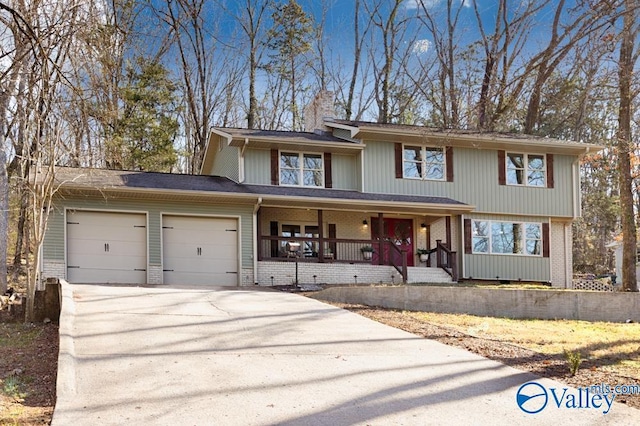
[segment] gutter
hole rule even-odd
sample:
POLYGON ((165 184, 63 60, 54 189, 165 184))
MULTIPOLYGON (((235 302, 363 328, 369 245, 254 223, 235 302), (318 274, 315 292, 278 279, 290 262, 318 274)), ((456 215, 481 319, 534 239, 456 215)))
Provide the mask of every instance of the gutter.
POLYGON ((577 157, 572 163, 572 191, 573 213, 573 221, 581 216, 581 192, 579 174, 579 164, 580 160, 590 152, 590 149, 587 147, 584 152, 577 157))

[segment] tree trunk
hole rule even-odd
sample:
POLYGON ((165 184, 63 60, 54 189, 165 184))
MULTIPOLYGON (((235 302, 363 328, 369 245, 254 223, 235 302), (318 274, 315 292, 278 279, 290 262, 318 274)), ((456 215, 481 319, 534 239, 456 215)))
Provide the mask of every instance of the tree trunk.
POLYGON ((631 85, 634 63, 634 37, 635 11, 635 2, 631 0, 626 0, 623 21, 622 37, 620 49, 619 74, 619 90, 620 96, 618 142, 620 199, 623 240, 622 283, 623 290, 637 292, 638 288, 636 277, 636 264, 637 250, 635 217, 634 213, 630 156, 631 142, 632 95, 631 90, 631 85))

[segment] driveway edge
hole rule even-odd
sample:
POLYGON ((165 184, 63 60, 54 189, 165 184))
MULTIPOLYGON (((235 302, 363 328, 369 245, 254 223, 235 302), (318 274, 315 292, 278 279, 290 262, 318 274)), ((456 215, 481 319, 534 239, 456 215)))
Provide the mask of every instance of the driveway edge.
MULTIPOLYGON (((76 355, 73 337, 75 311, 75 306, 72 286, 64 280, 60 280, 61 288, 61 309, 59 323, 59 346, 58 365, 56 387, 57 400, 68 398, 76 394, 75 359, 76 355)), ((57 413, 54 409, 54 422, 57 413)))

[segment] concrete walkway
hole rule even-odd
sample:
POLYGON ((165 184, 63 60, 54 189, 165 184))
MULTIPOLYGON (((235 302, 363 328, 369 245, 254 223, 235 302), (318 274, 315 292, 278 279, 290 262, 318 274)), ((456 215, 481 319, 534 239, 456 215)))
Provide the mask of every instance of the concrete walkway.
MULTIPOLYGON (((516 394, 520 386, 536 377, 475 355, 403 332, 320 302, 296 295, 258 289, 137 287, 89 285, 64 285, 57 404, 52 425, 320 425, 535 424, 640 424, 640 412, 615 402, 606 415, 606 403, 599 408, 568 408, 570 396, 576 396, 578 391, 548 380, 537 380, 540 385, 557 393, 547 395, 547 406, 536 414, 526 414, 516 404, 516 394), (553 399, 562 396, 560 409, 553 399)), ((534 397, 522 406, 534 410, 539 397, 534 397)), ((540 387, 527 387, 522 392, 532 397, 540 387)))

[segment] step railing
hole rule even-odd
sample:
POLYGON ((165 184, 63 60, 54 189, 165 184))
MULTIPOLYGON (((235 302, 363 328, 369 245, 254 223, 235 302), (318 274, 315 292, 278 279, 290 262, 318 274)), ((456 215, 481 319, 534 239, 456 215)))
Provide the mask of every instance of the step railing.
POLYGON ((457 251, 451 251, 447 245, 442 244, 441 240, 436 240, 436 266, 442 269, 451 277, 452 281, 456 282, 458 281, 457 262, 457 251))

